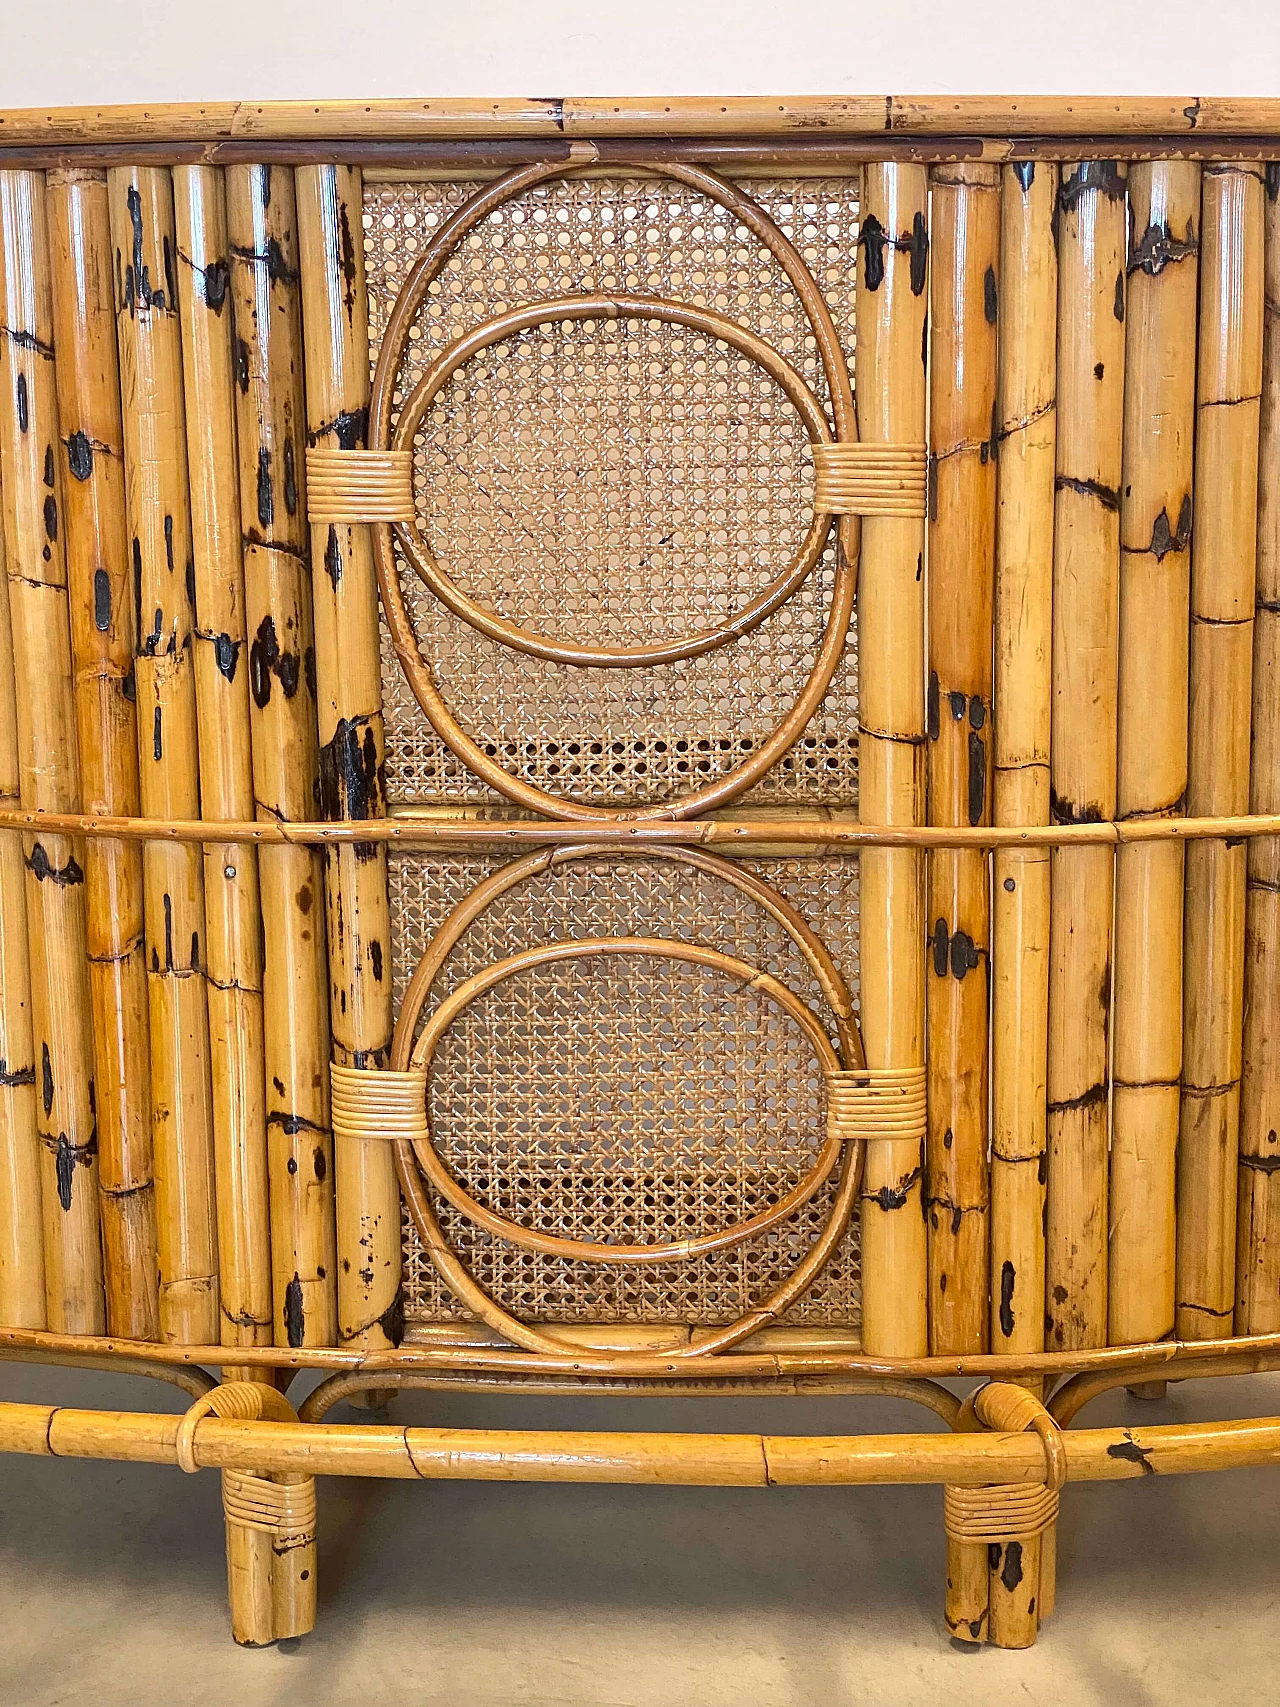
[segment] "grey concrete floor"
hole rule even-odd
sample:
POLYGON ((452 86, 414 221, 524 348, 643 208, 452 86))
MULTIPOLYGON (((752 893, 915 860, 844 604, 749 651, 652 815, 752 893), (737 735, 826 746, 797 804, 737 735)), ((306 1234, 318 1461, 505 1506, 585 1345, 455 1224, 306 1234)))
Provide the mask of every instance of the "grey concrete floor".
MULTIPOLYGON (((955 1651, 940 1628, 944 1556, 937 1489, 716 1490, 327 1481, 320 1488, 320 1623, 294 1650, 239 1651, 227 1634, 218 1478, 149 1466, 0 1458, 0 1702, 5 1707, 228 1707, 345 1703, 424 1707, 848 1707, 885 1703, 1043 1703, 1057 1707, 1280 1702, 1280 1502, 1274 1469, 1072 1488, 1063 1503, 1058 1611, 1031 1652, 955 1651)), ((396 1401, 395 1420, 463 1425, 851 1432, 934 1426, 927 1413, 882 1400, 566 1400, 413 1394, 396 1401)), ((1280 1413, 1280 1375, 1175 1387, 1161 1405, 1108 1395, 1083 1415, 1082 1424, 1280 1413)), ((133 1378, 0 1364, 0 1398, 136 1409, 181 1409, 180 1392, 133 1378)))

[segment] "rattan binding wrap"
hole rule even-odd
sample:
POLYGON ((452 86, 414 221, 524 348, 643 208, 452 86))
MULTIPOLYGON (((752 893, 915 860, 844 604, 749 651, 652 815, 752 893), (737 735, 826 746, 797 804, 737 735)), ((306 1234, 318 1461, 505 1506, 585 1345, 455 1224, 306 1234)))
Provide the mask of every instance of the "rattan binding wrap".
POLYGON ((835 1072, 826 1078, 828 1131, 843 1142, 924 1139, 926 1124, 926 1069, 918 1067, 877 1069, 863 1068, 835 1072))
POLYGON ((427 1073, 416 1067, 403 1072, 350 1068, 331 1062, 331 1117, 335 1139, 362 1141, 377 1140, 417 1142, 427 1137, 426 1107, 427 1073))
POLYGON ((1011 1483, 972 1487, 949 1485, 944 1486, 944 1524, 950 1540, 965 1545, 1027 1540, 1045 1533, 1057 1521, 1060 1491, 1066 1480, 1067 1463, 1061 1428, 1041 1402, 1028 1389, 997 1381, 977 1390, 962 1412, 962 1428, 967 1411, 974 1421, 1005 1434, 1033 1430, 1040 1437, 1045 1459, 1045 1480, 1039 1484, 1011 1483))
POLYGON ((819 514, 923 518, 926 514, 927 456, 925 445, 845 442, 813 444, 815 476, 814 507, 819 514))
POLYGON ((283 1483, 246 1472, 227 1470, 223 1472, 222 1488, 224 1513, 228 1521, 272 1536, 274 1546, 284 1550, 314 1541, 316 1525, 316 1498, 314 1477, 292 1483, 283 1483))
POLYGON ((377 451, 309 446, 306 452, 307 500, 308 520, 313 524, 394 522, 412 519, 414 512, 411 451, 377 451))

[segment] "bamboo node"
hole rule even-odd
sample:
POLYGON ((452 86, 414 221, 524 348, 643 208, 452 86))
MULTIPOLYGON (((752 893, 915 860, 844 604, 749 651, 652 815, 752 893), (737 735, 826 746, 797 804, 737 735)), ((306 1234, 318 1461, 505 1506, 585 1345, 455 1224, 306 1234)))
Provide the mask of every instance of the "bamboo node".
POLYGON ((222 1484, 224 1515, 229 1523, 270 1534, 277 1545, 298 1546, 314 1541, 316 1526, 316 1498, 314 1477, 306 1477, 294 1482, 280 1482, 248 1472, 224 1470, 222 1484))
POLYGON ((313 446, 306 450, 307 507, 310 524, 413 521, 415 514, 412 485, 412 453, 408 450, 375 451, 355 449, 350 450, 313 446))
POLYGON ((864 1068, 840 1070, 825 1075, 828 1135, 844 1143, 880 1140, 917 1141, 924 1138, 926 1130, 926 1069, 921 1066, 908 1068, 864 1068))
POLYGON ((380 1140, 395 1142, 427 1142, 428 1136, 426 1113, 427 1071, 421 1067, 399 1072, 377 1069, 353 1069, 331 1062, 332 1128, 335 1139, 380 1140))
POLYGON ((815 475, 814 510, 818 514, 921 518, 926 516, 927 455, 925 445, 856 442, 814 443, 812 447, 815 475))

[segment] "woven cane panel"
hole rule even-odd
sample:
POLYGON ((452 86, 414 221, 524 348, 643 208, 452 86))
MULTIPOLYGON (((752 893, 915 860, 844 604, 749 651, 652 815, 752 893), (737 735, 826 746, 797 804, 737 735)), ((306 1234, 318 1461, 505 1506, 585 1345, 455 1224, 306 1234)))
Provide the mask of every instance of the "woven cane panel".
MULTIPOLYGON (((466 592, 510 619, 550 635, 622 647, 701 630, 729 615, 784 568, 805 536, 813 474, 803 427, 780 389, 751 362, 684 328, 614 322, 537 328, 485 351, 456 374, 429 412, 414 452, 419 521, 445 567, 466 592)), ((508 770, 543 789, 601 803, 656 800, 735 769, 778 725, 808 677, 830 600, 831 549, 804 586, 754 634, 704 657, 653 670, 587 670, 550 664, 489 642, 445 610, 406 568, 401 575, 420 646, 461 725, 508 770)), ((481 320, 533 300, 586 291, 653 293, 720 310, 765 337, 825 401, 826 390, 810 326, 784 274, 752 235, 696 191, 649 178, 592 178, 546 185, 491 215, 446 266, 414 329, 398 397, 420 377, 426 360, 481 320)), ((825 293, 851 353, 858 204, 853 180, 749 182, 744 186, 798 246, 825 293)), ((393 300, 427 236, 476 186, 400 181, 367 185, 364 202, 372 340, 375 352, 393 300)), ((805 735, 750 799, 848 805, 856 800, 856 674, 852 636, 847 658, 805 735)), ((432 733, 388 648, 384 648, 389 796, 402 803, 493 798, 432 733)))
MULTIPOLYGON (((703 969, 646 957, 613 957, 549 966, 511 980, 472 1006, 447 1033, 433 1073, 431 1114, 436 1142, 450 1170, 484 1203, 527 1225, 581 1239, 653 1243, 721 1228, 768 1206, 808 1172, 823 1134, 823 1098, 816 1060, 794 1022, 757 995, 703 969)), ((782 977, 831 1023, 817 985, 790 940, 754 903, 717 877, 654 861, 591 860, 560 868, 503 896, 462 938, 437 982, 437 1000, 468 975, 527 945, 590 935, 649 934, 707 943, 782 977)), ((446 1236, 484 1286, 515 1316, 544 1321, 721 1322, 737 1318, 794 1268, 826 1220, 832 1186, 777 1230, 710 1258, 638 1268, 610 1268, 542 1256, 496 1241, 446 1206, 439 1206, 446 1236)), ((430 934, 455 903, 501 862, 497 857, 396 853, 390 859, 397 1002, 430 934)), ((857 863, 798 858, 755 861, 755 869, 797 905, 826 940, 856 992, 857 863)), ((860 1316, 856 1225, 788 1321, 856 1326, 860 1316)), ((406 1225, 406 1314, 410 1322, 465 1317, 406 1225)))

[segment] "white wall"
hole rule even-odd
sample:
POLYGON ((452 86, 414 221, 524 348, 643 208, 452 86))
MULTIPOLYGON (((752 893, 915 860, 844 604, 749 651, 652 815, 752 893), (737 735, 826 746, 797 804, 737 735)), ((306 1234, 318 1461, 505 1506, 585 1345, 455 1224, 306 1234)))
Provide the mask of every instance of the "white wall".
POLYGON ((0 0, 0 107, 214 99, 501 95, 899 92, 1280 94, 1280 27, 1275 0, 898 0, 628 0, 614 0, 478 0, 0 0))

